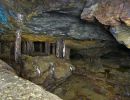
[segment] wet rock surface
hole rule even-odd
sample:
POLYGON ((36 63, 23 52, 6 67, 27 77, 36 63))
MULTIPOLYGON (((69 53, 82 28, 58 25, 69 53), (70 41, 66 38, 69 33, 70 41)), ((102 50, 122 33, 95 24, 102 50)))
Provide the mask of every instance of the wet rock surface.
POLYGON ((113 45, 113 47, 111 47, 111 50, 107 48, 93 48, 84 50, 74 51, 73 52, 71 56, 71 60, 72 64, 76 67, 76 70, 74 71, 72 76, 66 80, 63 84, 58 86, 53 92, 62 98, 66 100, 84 99, 93 100, 129 100, 130 96, 129 97, 130 91, 130 85, 129 87, 130 81, 129 82, 130 74, 130 63, 128 63, 130 58, 129 53, 130 51, 124 47, 118 46, 113 45))
POLYGON ((0 87, 1 85, 0 90, 0 99, 3 100, 18 100, 16 99, 23 100, 61 100, 60 98, 46 91, 42 88, 29 81, 23 79, 19 77, 14 73, 12 68, 8 65, 2 61, 0 61, 0 87))
POLYGON ((96 76, 94 75, 93 75, 93 79, 91 78, 87 78, 87 76, 84 76, 74 75, 72 76, 63 84, 56 89, 55 89, 54 93, 58 95, 65 100, 75 100, 75 99, 79 100, 77 99, 81 100, 79 99, 86 100, 98 100, 96 99, 101 100, 129 100, 129 92, 128 92, 130 88, 129 85, 124 86, 120 85, 113 85, 109 82, 107 82, 107 79, 94 78, 96 76), (127 87, 127 91, 126 89, 127 87))

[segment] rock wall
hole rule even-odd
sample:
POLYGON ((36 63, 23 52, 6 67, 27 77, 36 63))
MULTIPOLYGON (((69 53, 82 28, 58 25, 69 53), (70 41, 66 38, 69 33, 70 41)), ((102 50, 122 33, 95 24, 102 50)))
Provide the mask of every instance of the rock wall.
POLYGON ((101 23, 105 25, 108 25, 113 26, 121 24, 123 22, 129 26, 130 22, 130 14, 129 10, 130 12, 130 7, 128 6, 130 3, 130 1, 128 0, 124 1, 126 0, 119 0, 121 1, 117 0, 88 0, 84 9, 81 15, 81 18, 87 20, 91 20, 91 21, 95 19, 96 19, 101 23))
POLYGON ((129 38, 130 38, 129 34, 130 18, 130 7, 128 6, 130 3, 130 1, 128 0, 119 0, 121 1, 117 0, 88 0, 84 9, 83 10, 82 14, 81 15, 81 19, 83 19, 89 21, 94 21, 95 19, 97 20, 104 25, 110 26, 110 31, 112 34, 116 39, 119 43, 123 44, 128 48, 130 48, 130 43, 129 38))
MULTIPOLYGON (((4 1, 2 0, 2 5, 4 5, 6 9, 4 10, 2 7, 1 11, 1 22, 5 20, 2 17, 3 16, 5 16, 4 12, 8 11, 9 12, 13 11, 17 14, 18 13, 20 13, 24 15, 24 25, 22 26, 23 31, 28 32, 37 33, 44 33, 48 35, 64 35, 69 37, 73 37, 77 39, 90 39, 94 38, 99 39, 98 37, 94 37, 98 34, 101 37, 105 35, 100 34, 102 33, 106 34, 108 32, 104 32, 101 28, 101 32, 100 32, 100 28, 98 28, 97 21, 94 19, 98 20, 98 24, 100 23, 104 25, 100 27, 102 27, 107 25, 108 26, 107 30, 109 31, 109 27, 115 30, 110 31, 115 38, 120 43, 124 44, 125 46, 129 48, 129 42, 126 43, 126 41, 129 41, 129 36, 124 36, 124 32, 122 32, 118 33, 118 29, 116 32, 116 27, 121 27, 122 31, 124 26, 125 27, 127 28, 126 34, 129 34, 129 29, 130 23, 129 18, 130 20, 130 6, 129 8, 130 1, 118 0, 90 0, 44 0, 40 1, 34 0, 29 1, 25 0, 19 1, 21 0, 15 0, 11 1, 11 0, 4 1), (91 22, 94 21, 94 23, 90 25, 88 22, 84 23, 80 20, 80 14, 82 20, 86 20, 91 22), (9 10, 10 7, 13 10, 9 10), (123 36, 118 35, 121 33, 122 35, 123 36), (114 32, 114 34, 116 33, 116 35, 113 35, 114 32)), ((17 27, 15 21, 9 20, 11 24, 12 22, 13 26, 17 27)), ((15 18, 14 15, 13 18, 15 18)))
POLYGON ((26 23, 26 25, 31 31, 32 32, 35 34, 40 34, 57 36, 68 37, 81 40, 89 39, 102 40, 111 40, 112 36, 103 28, 98 24, 90 23, 86 23, 82 21, 78 18, 74 16, 63 14, 62 14, 58 12, 51 12, 49 13, 43 13, 43 14, 38 16, 32 17, 32 21, 31 19, 30 21, 26 23))

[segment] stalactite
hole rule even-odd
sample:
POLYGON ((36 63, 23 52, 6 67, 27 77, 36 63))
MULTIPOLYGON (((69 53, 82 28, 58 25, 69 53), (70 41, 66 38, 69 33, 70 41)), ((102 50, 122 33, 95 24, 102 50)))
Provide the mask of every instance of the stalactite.
POLYGON ((27 52, 26 41, 23 41, 22 44, 22 52, 23 54, 27 54, 27 52))
POLYGON ((45 43, 45 53, 48 55, 50 55, 50 43, 46 42, 45 43))
POLYGON ((34 52, 34 44, 31 40, 29 43, 30 48, 29 52, 30 50, 29 54, 33 54, 34 52))
POLYGON ((27 51, 27 54, 29 54, 30 50, 29 42, 28 41, 26 42, 27 48, 26 46, 27 51))
POLYGON ((56 44, 56 57, 68 59, 70 58, 70 49, 67 47, 66 46, 63 39, 61 39, 57 41, 56 44))
POLYGON ((11 57, 14 56, 14 45, 15 43, 14 42, 10 42, 10 53, 11 57))
POLYGON ((1 53, 1 41, 0 43, 0 55, 1 53))
POLYGON ((16 63, 21 63, 21 31, 22 33, 21 27, 23 23, 23 15, 19 13, 17 15, 17 22, 19 26, 19 28, 16 32, 16 36, 15 45, 15 59, 16 63))
POLYGON ((56 57, 63 58, 63 47, 64 49, 63 39, 59 39, 61 40, 57 40, 56 45, 56 57))
POLYGON ((9 45, 9 56, 8 56, 9 60, 8 60, 11 65, 12 60, 14 60, 14 42, 10 42, 8 44, 9 45), (12 59, 13 58, 13 59, 12 59))
POLYGON ((54 43, 52 43, 52 54, 55 55, 56 53, 56 44, 54 43))
POLYGON ((4 46, 5 44, 2 40, 1 43, 1 54, 5 53, 4 52, 4 46))
POLYGON ((20 62, 21 56, 21 30, 19 30, 16 32, 16 36, 15 47, 15 59, 16 63, 20 62))
POLYGON ((66 45, 65 47, 65 57, 64 58, 69 60, 70 58, 70 47, 69 49, 66 45))
POLYGON ((40 48, 39 46, 40 50, 41 54, 43 52, 42 48, 43 49, 42 43, 39 43, 40 48))
POLYGON ((63 52, 62 50, 63 54, 62 53, 63 59, 66 55, 66 47, 64 41, 63 42, 63 52))
POLYGON ((27 54, 29 54, 29 55, 33 54, 34 50, 34 43, 30 41, 27 41, 26 44, 27 44, 26 49, 27 47, 27 54))

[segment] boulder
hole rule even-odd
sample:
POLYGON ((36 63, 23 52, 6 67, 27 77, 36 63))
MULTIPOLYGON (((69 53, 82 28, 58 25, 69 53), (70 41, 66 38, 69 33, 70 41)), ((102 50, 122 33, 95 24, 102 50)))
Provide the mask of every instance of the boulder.
POLYGON ((88 20, 88 21, 92 21, 96 18, 99 22, 105 25, 109 25, 113 26, 118 25, 123 22, 127 25, 129 26, 130 24, 130 9, 129 4, 130 6, 130 1, 128 0, 125 1, 123 0, 118 1, 120 0, 88 0, 84 9, 81 15, 81 19, 88 20))
POLYGON ((66 61, 62 59, 57 58, 53 56, 37 56, 33 57, 24 55, 23 57, 23 61, 22 76, 27 79, 35 83, 45 87, 46 89, 47 87, 46 85, 50 84, 50 86, 55 84, 54 83, 60 80, 64 80, 69 77, 72 73, 72 70, 74 70, 74 66, 68 61, 66 61), (51 80, 51 84, 50 82, 51 80))
POLYGON ((2 61, 0 60, 0 86, 1 86, 0 89, 0 100, 17 100, 15 99, 20 100, 61 100, 60 98, 46 91, 42 88, 39 86, 35 85, 35 84, 21 78, 16 75, 11 67, 2 61))

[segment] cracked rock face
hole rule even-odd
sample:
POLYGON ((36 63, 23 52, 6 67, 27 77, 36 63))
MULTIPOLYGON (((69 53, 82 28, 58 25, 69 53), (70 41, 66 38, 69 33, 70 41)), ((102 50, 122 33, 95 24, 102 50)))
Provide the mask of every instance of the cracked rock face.
POLYGON ((99 22, 105 25, 108 25, 113 26, 118 25, 122 22, 123 22, 127 25, 130 26, 130 0, 125 1, 123 0, 88 0, 84 9, 81 15, 81 19, 88 20, 88 21, 92 21, 96 18, 99 22))

